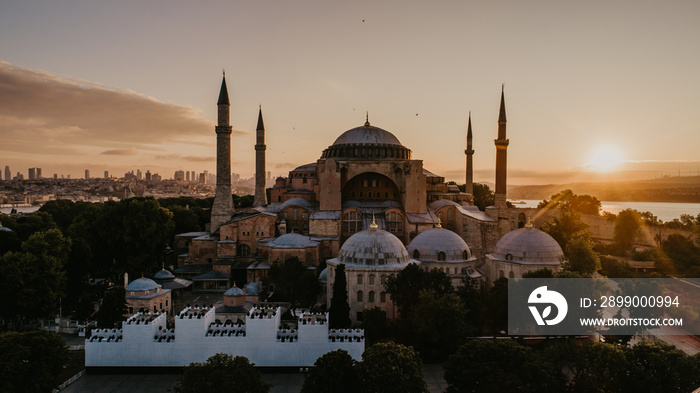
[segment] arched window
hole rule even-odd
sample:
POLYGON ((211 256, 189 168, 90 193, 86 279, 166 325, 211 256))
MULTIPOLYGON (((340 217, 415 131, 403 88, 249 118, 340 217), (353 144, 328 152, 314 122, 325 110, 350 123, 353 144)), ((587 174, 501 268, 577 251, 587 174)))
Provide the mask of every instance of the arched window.
POLYGON ((442 251, 438 253, 438 261, 444 261, 446 260, 446 256, 444 252, 443 253, 442 251))
POLYGON ((358 285, 362 285, 363 283, 363 276, 362 274, 358 274, 357 277, 357 283, 358 285))
POLYGON ((363 299, 363 291, 359 290, 361 291, 357 291, 356 298, 357 296, 357 302, 361 302, 365 301, 363 299))
POLYGON ((239 244, 237 252, 238 256, 246 257, 250 255, 250 248, 248 245, 244 244, 239 244))
POLYGON ((505 277, 504 271, 502 270, 500 270, 499 273, 499 278, 501 278, 505 277))
POLYGON ((375 277, 372 273, 370 276, 369 274, 369 285, 374 285, 375 283, 375 277))
POLYGON ((403 216, 396 212, 391 212, 386 215, 386 227, 389 232, 400 238, 403 236, 403 216))
POLYGON ((418 249, 415 249, 413 253, 413 258, 416 259, 420 259, 420 253, 418 249))
POLYGON ((380 292, 380 302, 385 303, 386 301, 386 292, 380 292))
POLYGON ((368 294, 368 302, 373 303, 375 302, 375 293, 374 291, 370 291, 368 294))
POLYGON ((514 273, 515 272, 511 271, 509 273, 509 278, 514 278, 514 273))
POLYGON ((467 250, 464 250, 463 253, 463 259, 467 260, 468 258, 469 260, 469 255, 467 250))
POLYGON ((386 284, 387 280, 387 276, 386 275, 382 275, 380 279, 382 285, 386 284))
POLYGON ((348 237, 357 232, 362 231, 362 218, 360 214, 356 211, 350 211, 343 216, 342 233, 343 236, 348 237))

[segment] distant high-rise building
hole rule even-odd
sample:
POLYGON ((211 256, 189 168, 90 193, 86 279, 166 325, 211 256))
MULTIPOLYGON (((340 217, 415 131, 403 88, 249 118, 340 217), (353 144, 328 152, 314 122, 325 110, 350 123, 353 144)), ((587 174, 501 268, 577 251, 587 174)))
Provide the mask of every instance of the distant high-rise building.
POLYGON ((42 177, 42 173, 41 168, 36 168, 36 177, 37 179, 41 179, 42 177))
POLYGON ((90 178, 90 173, 89 169, 86 169, 85 172, 85 180, 89 180, 90 178))
POLYGON ((151 176, 151 181, 154 182, 159 182, 163 179, 162 178, 158 173, 153 173, 151 176))
POLYGON ((36 168, 29 168, 28 171, 28 180, 32 180, 36 179, 36 168))
MULTIPOLYGON (((145 175, 145 180, 147 181, 151 181, 152 179, 152 173, 151 175, 150 170, 147 170, 146 174, 145 175)), ((140 171, 139 172, 140 174, 140 171)))
POLYGON ((66 178, 69 179, 71 179, 71 175, 69 174, 67 174, 66 178))
POLYGON ((11 172, 9 166, 5 166, 5 180, 10 180, 12 179, 11 172))
POLYGON ((109 173, 108 171, 104 171, 104 178, 107 179, 109 178, 109 173))
POLYGON ((16 177, 15 175, 14 180, 23 180, 24 178, 23 174, 22 174, 19 172, 17 172, 16 177))
POLYGON ((185 175, 184 171, 180 170, 179 170, 175 172, 174 176, 174 180, 177 181, 184 181, 185 179, 185 175))
POLYGON ((138 180, 142 180, 143 179, 143 175, 140 169, 137 169, 137 175, 136 175, 138 180))
POLYGON ((53 175, 53 179, 56 180, 58 179, 58 174, 54 173, 53 175))
POLYGON ((189 182, 190 180, 190 173, 191 172, 187 171, 185 173, 185 179, 186 177, 185 181, 189 182))

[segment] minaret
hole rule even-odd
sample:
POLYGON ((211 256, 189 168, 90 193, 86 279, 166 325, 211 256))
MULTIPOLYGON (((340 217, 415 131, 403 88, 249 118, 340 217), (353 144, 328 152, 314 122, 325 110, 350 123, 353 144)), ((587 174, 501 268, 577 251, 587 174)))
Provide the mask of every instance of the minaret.
POLYGON ((507 149, 509 141, 506 137, 506 114, 504 96, 504 87, 502 84, 502 91, 498 124, 498 139, 494 140, 497 152, 496 153, 496 174, 495 197, 495 206, 501 208, 506 208, 506 191, 507 185, 506 181, 507 169, 507 149))
POLYGON ((465 151, 466 157, 466 175, 465 192, 473 196, 473 155, 475 151, 472 147, 472 133, 471 116, 471 112, 469 112, 468 128, 467 135, 467 147, 465 151))
POLYGON ((260 106, 258 121, 256 129, 256 141, 255 150, 256 154, 255 173, 255 184, 254 207, 262 206, 267 204, 265 181, 265 153, 266 147, 264 137, 265 132, 261 108, 260 106))
POLYGON ((218 123, 215 129, 217 137, 217 172, 215 197, 211 213, 211 219, 210 232, 213 233, 217 231, 221 225, 230 220, 234 210, 232 199, 231 174, 231 155, 230 138, 232 131, 229 118, 230 114, 230 102, 224 73, 219 96, 217 104, 218 108, 218 123))

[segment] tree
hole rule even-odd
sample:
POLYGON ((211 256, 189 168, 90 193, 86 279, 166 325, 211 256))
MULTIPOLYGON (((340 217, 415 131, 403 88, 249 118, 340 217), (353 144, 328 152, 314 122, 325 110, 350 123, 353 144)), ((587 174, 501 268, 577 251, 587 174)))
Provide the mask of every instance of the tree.
POLYGON ((0 258, 0 296, 3 300, 0 304, 0 316, 14 324, 14 329, 20 329, 25 322, 45 318, 53 317, 58 305, 60 296, 62 296, 65 280, 65 276, 62 270, 63 267, 56 257, 37 255, 26 252, 8 252, 0 258))
POLYGON ((617 216, 614 229, 614 240, 619 252, 625 252, 630 250, 634 242, 640 233, 640 225, 641 215, 637 210, 631 209, 624 209, 617 216))
POLYGON ((247 358, 240 356, 233 357, 227 354, 219 353, 209 358, 205 363, 192 363, 184 368, 176 386, 175 391, 179 393, 207 393, 211 392, 234 393, 242 392, 253 393, 268 393, 270 386, 263 379, 261 373, 254 368, 247 358))
POLYGON ((354 360, 345 350, 339 349, 325 354, 316 360, 303 385, 301 393, 354 393, 358 391, 359 382, 354 360))
POLYGON ((0 351, 3 355, 0 359, 0 392, 20 392, 39 393, 50 392, 60 384, 62 371, 68 360, 67 348, 64 341, 59 335, 45 331, 40 330, 21 333, 13 332, 0 333, 0 351))
POLYGON ((508 312, 508 280, 503 277, 495 281, 486 296, 485 301, 486 317, 493 331, 498 332, 507 330, 508 312))
POLYGON ((680 273, 687 277, 700 277, 700 247, 696 246, 693 241, 689 238, 679 234, 671 234, 663 241, 661 246, 664 253, 671 261, 676 272, 680 273))
POLYGON ((350 314, 350 307, 348 302, 347 283, 344 264, 339 264, 336 269, 332 292, 331 302, 329 310, 329 328, 349 328, 351 323, 350 314))
POLYGON ((475 393, 506 392, 538 392, 563 391, 565 383, 563 375, 553 365, 542 358, 539 353, 512 340, 501 340, 489 341, 477 339, 473 339, 461 346, 448 360, 444 365, 445 371, 445 379, 448 384, 447 393, 468 392, 475 393))
POLYGON ((128 312, 125 297, 126 293, 124 287, 115 287, 105 292, 101 306, 95 316, 99 327, 112 328, 116 326, 120 322, 124 320, 124 315, 128 312))
POLYGON ((629 350, 627 356, 628 360, 627 365, 628 378, 626 382, 626 391, 647 392, 689 392, 700 386, 700 356, 696 355, 691 357, 673 346, 661 343, 640 342, 629 350))
POLYGON ((420 292, 419 298, 411 317, 411 326, 413 326, 417 343, 416 348, 423 354, 424 358, 435 360, 443 360, 462 344, 469 331, 469 327, 467 323, 467 310, 464 304, 458 296, 452 293, 440 296, 433 290, 424 290, 420 292))
POLYGON ((545 208, 558 208, 563 211, 568 212, 577 212, 583 214, 599 215, 601 203, 596 197, 588 195, 578 195, 573 193, 569 188, 556 194, 552 195, 550 200, 544 200, 537 205, 538 209, 545 208))
POLYGON ((551 222, 545 222, 542 228, 542 230, 552 236, 559 244, 562 250, 566 250, 568 243, 574 239, 579 238, 590 239, 590 234, 588 231, 588 225, 581 221, 581 214, 577 212, 573 212, 561 211, 559 217, 553 217, 551 222))
POLYGON ((422 393, 427 392, 427 387, 423 378, 422 361, 413 348, 390 342, 376 344, 365 350, 362 356, 362 360, 358 366, 358 372, 361 392, 410 393, 422 393))
POLYGON ((585 239, 580 238, 570 241, 566 248, 566 255, 568 259, 564 267, 567 270, 577 272, 584 276, 590 277, 595 272, 601 268, 601 266, 598 254, 594 251, 590 243, 585 239))
POLYGON ((307 307, 313 306, 321 289, 320 285, 313 271, 308 270, 306 266, 295 256, 286 260, 283 264, 276 263, 270 268, 269 281, 275 284, 275 295, 272 301, 286 301, 291 302, 294 307, 298 306, 307 307))
POLYGON ((605 393, 626 392, 626 359, 624 347, 620 346, 588 341, 579 342, 572 340, 557 340, 544 351, 543 355, 570 377, 569 385, 570 391, 585 393, 605 393))
POLYGON ((488 185, 480 183, 473 183, 474 196, 473 194, 474 201, 474 205, 478 207, 481 211, 485 211, 486 206, 493 206, 495 203, 495 196, 494 192, 490 189, 488 185))
POLYGON ((390 335, 389 325, 387 319, 386 312, 378 307, 376 306, 369 309, 365 309, 363 312, 363 318, 362 323, 365 334, 367 345, 372 345, 377 342, 387 339, 390 335))
POLYGON ((415 263, 411 263, 397 274, 388 278, 385 286, 386 292, 391 294, 391 298, 398 309, 401 316, 408 318, 411 312, 412 307, 417 303, 419 295, 422 290, 433 290, 440 296, 448 293, 452 293, 453 289, 449 278, 446 273, 440 270, 436 269, 427 272, 415 263))

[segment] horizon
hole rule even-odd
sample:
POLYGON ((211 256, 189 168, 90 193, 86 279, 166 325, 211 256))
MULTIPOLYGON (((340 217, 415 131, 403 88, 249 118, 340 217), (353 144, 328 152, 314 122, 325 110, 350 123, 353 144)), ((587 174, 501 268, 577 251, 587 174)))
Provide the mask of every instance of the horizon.
POLYGON ((141 168, 171 179, 176 170, 214 173, 216 102, 223 68, 227 69, 232 125, 232 171, 246 178, 253 176, 254 131, 260 104, 266 125, 267 169, 276 177, 315 160, 341 133, 362 124, 368 111, 370 123, 393 133, 429 170, 459 184, 464 182, 467 119, 471 111, 474 137, 474 181, 482 183, 494 182, 495 150, 500 86, 504 81, 508 129, 509 186, 648 179, 700 175, 700 162, 694 149, 700 142, 700 115, 694 109, 700 89, 700 53, 691 49, 700 30, 693 17, 700 11, 700 4, 681 0, 672 7, 651 3, 608 4, 604 2, 564 5, 557 2, 465 4, 456 1, 433 6, 410 1, 398 9, 391 3, 328 4, 312 0, 295 3, 214 2, 206 6, 187 4, 162 8, 157 4, 118 4, 77 0, 61 5, 45 1, 7 5, 0 16, 0 109, 0 170, 9 165, 13 176, 39 166, 44 177, 63 174, 80 179, 87 168, 95 178, 107 171, 116 178, 141 168))

